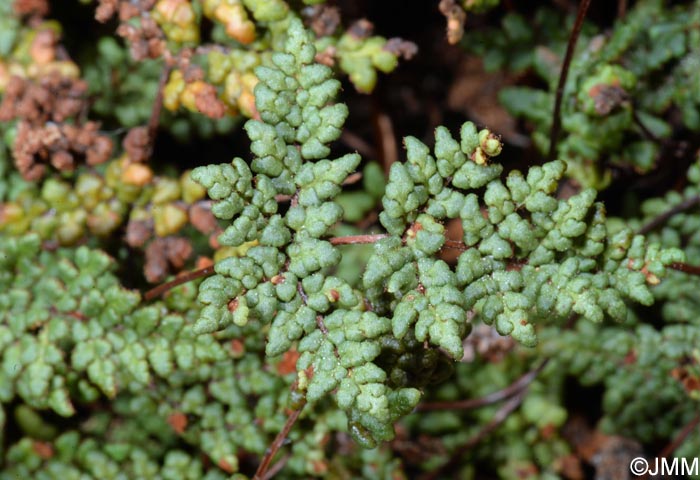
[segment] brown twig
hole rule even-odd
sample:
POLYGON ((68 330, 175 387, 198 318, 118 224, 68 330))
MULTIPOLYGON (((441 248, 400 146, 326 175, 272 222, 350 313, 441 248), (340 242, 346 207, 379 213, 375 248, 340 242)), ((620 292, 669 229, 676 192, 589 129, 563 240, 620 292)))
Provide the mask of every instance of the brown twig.
POLYGON ((269 477, 266 476, 268 469, 273 458, 281 447, 292 428, 296 422, 300 414, 303 409, 304 403, 299 408, 292 411, 282 429, 278 434, 271 445, 266 452, 252 480, 262 480, 269 477))
MULTIPOLYGON (((214 266, 209 266, 204 268, 187 273, 178 277, 173 280, 160 285, 148 291, 144 295, 144 299, 148 301, 153 299, 178 286, 193 280, 209 276, 214 274, 214 266)), ((375 234, 371 235, 360 235, 329 238, 330 243, 334 245, 355 244, 364 244, 373 243, 389 236, 388 234, 375 234)))
MULTIPOLYGON (((667 458, 672 455, 675 450, 681 445, 692 432, 696 428, 700 425, 700 414, 697 415, 687 424, 683 428, 675 438, 661 450, 657 456, 657 458, 667 458)), ((648 470, 640 479, 644 480, 650 479, 648 470)))
POLYGON ((617 17, 619 19, 623 18, 626 14, 627 10, 627 0, 618 0, 617 17))
POLYGON ((416 408, 417 411, 426 411, 456 409, 460 409, 465 410, 478 408, 502 401, 517 394, 528 387, 545 367, 549 363, 549 358, 545 358, 536 368, 531 370, 523 375, 508 386, 502 389, 479 398, 456 401, 450 401, 430 402, 419 404, 416 408))
POLYGON ((700 204, 700 195, 695 195, 697 196, 690 197, 682 202, 663 212, 642 226, 637 232, 639 234, 646 234, 654 230, 663 224, 676 214, 682 212, 700 204))
POLYGON ((555 96, 555 101, 553 113, 552 126, 550 134, 550 147, 548 157, 548 161, 555 160, 557 143, 561 127, 561 107, 563 96, 565 86, 577 41, 588 9, 590 5, 590 0, 581 0, 574 26, 568 41, 567 48, 561 70, 555 96))
POLYGON ((307 305, 308 301, 308 297, 305 292, 301 281, 297 281, 297 290, 304 305, 307 305))
MULTIPOLYGON (((363 244, 374 243, 389 236, 388 234, 368 234, 364 235, 358 235, 329 238, 330 243, 334 245, 355 244, 363 244)), ((457 240, 445 239, 445 243, 443 244, 443 248, 462 250, 462 251, 467 250, 468 247, 462 242, 457 240)))
POLYGON ((385 173, 388 175, 390 170, 391 165, 399 160, 399 152, 396 142, 396 138, 391 118, 385 113, 380 111, 375 114, 375 125, 380 147, 381 157, 385 173))
POLYGON ((462 251, 467 250, 467 246, 462 242, 457 240, 447 239, 445 239, 445 243, 443 244, 443 248, 462 250, 462 251))
POLYGON ((684 263, 678 262, 674 262, 669 265, 669 268, 686 273, 694 275, 700 275, 700 266, 695 266, 684 263))
POLYGON ((442 473, 456 466, 463 454, 478 444, 486 437, 494 431, 507 419, 509 415, 519 407, 523 400, 528 388, 524 388, 512 397, 498 410, 490 421, 475 435, 468 440, 454 451, 449 461, 421 478, 421 480, 434 480, 443 476, 442 473))
POLYGON ((163 105, 163 92, 171 71, 172 66, 167 63, 163 66, 157 89, 156 98, 155 98, 148 124, 149 156, 152 151, 154 146, 159 124, 163 105))
POLYGON ((287 453, 271 467, 269 469, 265 475, 262 480, 269 480, 282 470, 291 457, 291 453, 287 453))
POLYGON ((658 455, 658 457, 665 458, 669 457, 685 440, 692 432, 696 428, 700 425, 700 414, 698 414, 689 422, 669 444, 664 447, 658 455))
POLYGON ((330 238, 329 242, 334 245, 359 244, 365 244, 374 243, 382 239, 389 237, 389 234, 367 234, 365 235, 356 235, 330 238))
POLYGON ((360 172, 356 172, 349 175, 348 176, 342 183, 343 186, 350 185, 354 184, 358 182, 363 179, 363 174, 360 172))
POLYGON ((148 291, 144 295, 144 299, 148 301, 155 298, 176 287, 183 284, 199 278, 207 277, 214 274, 214 266, 210 264, 210 266, 181 275, 173 280, 160 285, 148 291))
MULTIPOLYGON (((144 295, 144 299, 148 301, 159 296, 173 288, 196 279, 209 276, 214 273, 214 267, 210 266, 199 270, 192 271, 166 283, 160 285, 148 291, 144 295)), ((389 234, 366 234, 362 235, 356 235, 337 237, 333 237, 327 240, 333 245, 371 244, 383 239, 389 237, 389 234)), ((465 251, 468 247, 459 241, 446 239, 443 248, 450 248, 465 251)))

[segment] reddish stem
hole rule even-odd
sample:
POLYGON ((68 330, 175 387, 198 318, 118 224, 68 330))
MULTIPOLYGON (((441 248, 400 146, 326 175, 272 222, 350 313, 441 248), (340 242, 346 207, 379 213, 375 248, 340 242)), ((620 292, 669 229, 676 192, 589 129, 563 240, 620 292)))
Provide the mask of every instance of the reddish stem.
POLYGON ((462 250, 463 251, 467 249, 467 246, 463 243, 462 242, 457 240, 445 239, 445 244, 444 242, 443 248, 462 250))
POLYGON ((301 405, 298 409, 294 410, 289 416, 282 430, 278 434, 271 445, 267 450, 252 480, 263 480, 266 476, 268 469, 273 458, 276 454, 283 444, 292 428, 296 422, 302 410, 304 405, 301 405))
POLYGON ((700 425, 700 414, 694 417, 679 433, 675 439, 670 443, 660 452, 658 456, 662 458, 666 458, 670 456, 685 440, 692 432, 695 429, 700 425))
POLYGON ((642 226, 637 232, 639 234, 645 234, 651 232, 665 223, 676 214, 682 212, 700 204, 700 194, 687 199, 658 215, 642 226))
POLYGON ((271 467, 269 469, 265 475, 262 480, 269 480, 282 470, 291 457, 289 453, 284 456, 271 467))
POLYGON ((364 235, 358 235, 338 237, 329 238, 329 242, 334 245, 357 244, 365 244, 374 243, 382 239, 389 237, 389 234, 368 234, 364 235))
POLYGON ((460 409, 465 410, 478 408, 504 400, 520 392, 529 386, 549 362, 549 357, 541 362, 539 366, 523 375, 505 388, 479 398, 459 401, 445 401, 424 403, 417 405, 416 411, 446 410, 451 409, 460 409))
POLYGON ((156 95, 149 120, 148 125, 149 157, 154 147, 156 137, 160 119, 163 103, 163 92, 171 71, 171 66, 166 63, 163 68, 159 81, 156 95))
POLYGON ((210 264, 210 266, 181 275, 173 280, 160 285, 148 291, 144 295, 144 299, 147 301, 153 299, 178 286, 196 279, 210 276, 214 274, 214 266, 210 264))
MULTIPOLYGON (((173 280, 160 285, 148 291, 144 295, 144 299, 148 301, 153 299, 178 286, 193 280, 209 276, 214 274, 214 266, 209 266, 202 269, 193 271, 180 276, 173 280)), ((358 235, 352 236, 336 237, 329 239, 330 243, 334 245, 355 244, 364 244, 373 243, 389 236, 388 234, 376 234, 372 235, 358 235)))
POLYGON ((492 418, 477 434, 472 437, 465 443, 457 448, 453 453, 449 461, 421 478, 424 480, 434 480, 438 478, 444 478, 444 472, 456 466, 459 462, 462 455, 469 450, 480 443, 483 439, 494 431, 507 419, 509 415, 519 407, 523 400, 528 388, 524 388, 501 407, 492 418))
POLYGON ((574 52, 586 13, 590 5, 590 0, 581 0, 574 26, 568 41, 567 48, 562 66, 556 91, 553 115, 552 128, 550 134, 550 147, 548 157, 548 161, 555 160, 557 143, 561 127, 561 107, 564 90, 574 52))
POLYGON ((670 263, 669 268, 686 273, 694 275, 700 275, 700 267, 679 262, 675 262, 671 264, 670 263))
POLYGON ((627 11, 627 0, 618 0, 617 17, 619 19, 623 18, 626 15, 627 11))

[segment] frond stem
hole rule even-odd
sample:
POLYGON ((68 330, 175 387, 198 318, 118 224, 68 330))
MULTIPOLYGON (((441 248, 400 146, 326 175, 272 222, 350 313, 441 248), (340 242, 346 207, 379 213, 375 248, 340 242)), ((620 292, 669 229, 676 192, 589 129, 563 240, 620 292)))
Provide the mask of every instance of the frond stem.
POLYGON ((430 402, 419 404, 416 408, 417 411, 426 411, 456 409, 465 410, 478 408, 499 402, 515 395, 529 386, 549 362, 550 358, 545 358, 538 366, 523 375, 506 387, 500 390, 491 393, 482 397, 458 401, 450 401, 430 402))
POLYGON ((687 199, 658 215, 642 226, 636 233, 644 235, 663 225, 666 222, 675 215, 691 208, 697 205, 700 205, 700 194, 687 199))
POLYGON ((574 52, 583 23, 590 4, 590 0, 582 0, 580 4, 574 26, 568 41, 567 48, 561 70, 556 91, 552 122, 552 128, 550 134, 550 147, 548 157, 548 161, 553 161, 556 156, 556 149, 561 127, 561 107, 564 90, 574 52))
POLYGON ((306 402, 299 407, 291 412, 284 426, 275 438, 273 442, 266 452, 252 480, 263 480, 266 476, 268 469, 273 458, 282 446, 292 428, 296 422, 306 402))

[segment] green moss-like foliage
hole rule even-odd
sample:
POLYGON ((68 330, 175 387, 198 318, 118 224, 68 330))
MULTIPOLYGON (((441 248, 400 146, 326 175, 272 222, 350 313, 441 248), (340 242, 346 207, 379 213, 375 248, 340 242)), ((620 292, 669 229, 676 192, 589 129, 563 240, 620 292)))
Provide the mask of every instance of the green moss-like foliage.
POLYGON ((417 340, 428 340, 446 350, 456 359, 461 358, 465 319, 469 310, 488 323, 494 323, 497 330, 529 346, 536 344, 534 323, 539 319, 565 320, 574 312, 594 322, 601 322, 606 314, 621 321, 627 317, 626 298, 649 306, 654 300, 649 288, 665 274, 664 266, 684 258, 680 251, 646 244, 643 236, 636 236, 629 229, 608 235, 603 206, 595 201, 595 190, 584 190, 566 200, 556 199, 553 195, 565 169, 564 163, 557 161, 530 168, 526 177, 517 171, 511 172, 503 183, 499 178, 501 165, 478 162, 501 149, 487 131, 477 132, 472 124, 464 124, 459 143, 442 127, 436 131, 435 159, 424 144, 412 138, 406 138, 408 163, 393 165, 383 202, 385 208, 379 218, 392 236, 377 243, 375 255, 369 262, 363 281, 371 302, 393 312, 393 333, 400 338, 413 326, 417 340), (432 258, 445 243, 442 221, 450 218, 461 218, 464 249, 453 272, 444 261, 432 258), (485 188, 482 198, 471 190, 485 188))
POLYGON ((261 82, 255 92, 261 119, 246 123, 255 157, 249 165, 238 157, 229 165, 199 167, 192 174, 217 202, 212 210, 218 217, 231 222, 218 241, 231 246, 253 243, 245 258, 230 258, 217 263, 215 276, 202 282, 199 299, 205 305, 194 329, 203 333, 252 321, 269 326, 266 354, 279 356, 298 342, 298 388, 312 405, 332 391, 339 407, 347 412, 350 430, 356 440, 368 447, 394 436, 390 424, 417 404, 419 391, 403 387, 407 374, 390 361, 382 370, 380 354, 391 343, 415 340, 443 350, 456 361, 463 356, 463 341, 470 329, 467 311, 528 346, 536 345, 535 325, 542 319, 563 323, 573 312, 598 323, 607 315, 621 321, 627 317, 626 299, 649 305, 654 301, 648 286, 658 283, 669 263, 684 259, 681 251, 648 244, 628 229, 609 237, 603 207, 596 203, 592 188, 563 201, 553 196, 566 165, 560 161, 529 169, 527 176, 511 171, 504 183, 499 178, 502 168, 490 159, 500 153, 501 142, 487 130, 477 131, 471 122, 464 125, 458 142, 442 127, 436 130, 435 159, 424 144, 411 136, 405 139, 408 162, 393 164, 383 198, 380 219, 388 234, 376 242, 374 254, 368 260, 360 290, 330 273, 342 258, 337 247, 323 238, 344 213, 334 200, 344 179, 357 167, 360 157, 351 154, 329 161, 326 143, 338 137, 348 110, 342 105, 329 103, 339 88, 327 67, 313 63, 314 49, 300 25, 293 24, 284 52, 273 54, 274 66, 257 69, 261 82), (454 269, 436 256, 445 243, 443 220, 461 218, 463 229, 462 252, 454 269), (291 195, 291 205, 283 216, 278 211, 277 195, 291 195))
MULTIPOLYGON (((11 446, 7 453, 7 479, 17 475, 41 479, 43 475, 86 475, 90 478, 120 478, 124 471, 141 478, 169 478, 177 464, 192 471, 193 478, 226 478, 223 473, 239 470, 238 454, 243 450, 262 455, 276 433, 283 427, 292 378, 283 358, 266 362, 261 359, 264 338, 259 329, 234 327, 216 335, 195 333, 193 318, 197 313, 192 288, 174 290, 164 304, 143 305, 138 293, 122 288, 112 272, 115 262, 100 251, 81 247, 75 250, 41 251, 38 235, 14 238, 0 237, 1 285, 5 293, 1 300, 0 350, 2 387, 0 397, 4 406, 21 402, 13 412, 3 410, 2 423, 17 422, 27 437, 11 446), (63 433, 41 418, 47 409, 65 418, 76 430, 63 433), (216 466, 206 466, 179 450, 194 447, 206 452, 216 466), (89 406, 111 401, 111 411, 90 411, 89 406), (50 454, 35 442, 50 442, 50 454)), ((301 475, 313 470, 313 459, 324 458, 318 439, 343 426, 338 413, 321 408, 310 417, 318 419, 310 431, 295 433, 299 450, 289 468, 301 475)))
MULTIPOLYGON (((82 165, 73 171, 52 170, 39 180, 20 180, 11 156, 17 118, 0 125, 0 352, 0 478, 245 480, 274 449, 266 475, 282 478, 411 478, 445 467, 442 478, 576 478, 583 448, 570 433, 587 413, 590 430, 623 437, 648 453, 677 437, 697 414, 700 386, 698 277, 690 275, 700 253, 700 168, 697 162, 662 197, 608 205, 623 217, 609 217, 596 191, 612 179, 600 158, 648 172, 658 146, 639 124, 661 138, 675 117, 678 137, 695 129, 694 46, 697 16, 655 0, 637 2, 604 40, 587 24, 567 89, 560 160, 513 169, 496 132, 465 121, 457 133, 438 126, 432 139, 404 138, 405 158, 385 168, 338 143, 350 110, 338 98, 345 73, 358 91, 371 91, 379 73, 394 70, 398 54, 380 37, 334 25, 334 11, 301 6, 324 3, 247 0, 160 0, 124 23, 136 28, 153 21, 157 41, 163 40, 173 69, 164 81, 162 127, 183 141, 227 133, 244 117, 251 152, 240 151, 230 163, 216 164, 205 154, 193 160, 175 157, 164 166, 159 150, 129 157, 147 138, 131 135, 131 145, 102 166, 82 165), (170 289, 161 300, 147 300, 126 285, 142 285, 141 250, 153 236, 167 238, 177 234, 207 270, 213 250, 213 275, 170 289), (205 100, 224 110, 217 121, 197 112, 205 100), (572 409, 571 386, 582 389, 589 404, 572 409), (460 401, 487 396, 479 408, 460 408, 460 401)), ((11 70, 37 85, 52 68, 75 81, 82 73, 92 97, 83 114, 103 120, 114 140, 149 120, 164 59, 129 59, 137 34, 122 44, 107 36, 85 47, 82 69, 34 39, 60 30, 57 22, 35 22, 38 1, 0 4, 0 88, 11 70)), ((561 16, 542 10, 531 19, 508 13, 502 33, 479 45, 486 66, 531 69, 553 86, 567 36, 561 16)), ((502 92, 512 110, 535 123, 535 142, 546 148, 552 93, 518 88, 502 92)), ((693 432, 674 454, 692 458, 700 441, 693 432)), ((488 0, 456 4, 478 15, 499 3, 488 0)))
POLYGON ((194 329, 208 333, 231 324, 244 325, 251 321, 270 324, 266 349, 267 355, 276 356, 286 352, 299 340, 298 388, 312 405, 333 390, 339 407, 347 412, 351 432, 355 439, 368 446, 393 437, 393 421, 413 408, 419 397, 419 391, 409 388, 392 389, 388 386, 386 373, 373 362, 382 351, 381 337, 390 331, 389 320, 364 311, 362 295, 343 280, 327 272, 341 261, 338 249, 322 238, 343 215, 342 207, 332 201, 339 193, 342 182, 359 164, 359 155, 351 154, 332 160, 325 158, 331 153, 326 144, 338 137, 347 114, 345 105, 331 103, 340 87, 328 67, 313 62, 315 49, 300 23, 292 23, 284 51, 273 55, 273 67, 261 67, 256 71, 261 80, 255 92, 261 121, 251 120, 246 125, 255 157, 249 166, 240 158, 227 165, 202 167, 193 171, 193 178, 207 188, 211 197, 218 200, 212 210, 220 219, 233 220, 218 239, 222 244, 232 246, 253 242, 245 258, 230 258, 217 263, 215 276, 204 281, 198 298, 205 305, 194 329), (293 195, 292 205, 284 215, 279 214, 275 197, 280 194, 293 195))

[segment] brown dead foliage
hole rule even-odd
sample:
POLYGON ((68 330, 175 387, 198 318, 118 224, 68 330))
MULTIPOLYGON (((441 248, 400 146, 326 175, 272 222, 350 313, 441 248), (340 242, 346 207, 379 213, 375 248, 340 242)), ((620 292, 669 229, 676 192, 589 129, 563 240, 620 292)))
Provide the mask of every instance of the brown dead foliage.
POLYGON ((387 39, 387 42, 384 47, 385 50, 397 56, 406 60, 411 60, 418 52, 418 46, 414 43, 398 37, 387 39))
POLYGON ((130 129, 121 144, 132 162, 145 162, 150 156, 152 148, 148 128, 143 126, 139 126, 130 129))
POLYGON ((226 113, 226 106, 218 97, 218 93, 215 86, 202 81, 192 82, 193 93, 195 100, 195 106, 199 112, 211 118, 218 119, 223 118, 226 113))
POLYGON ((45 17, 49 12, 49 5, 47 0, 14 0, 13 5, 13 9, 16 14, 22 16, 32 16, 45 17))
POLYGON ((441 0, 439 4, 439 11, 445 16, 447 21, 446 32, 448 43, 455 44, 460 41, 464 33, 464 24, 466 20, 466 13, 456 0, 441 0))
POLYGON ((126 40, 129 45, 130 54, 135 60, 139 60, 160 58, 164 53, 166 49, 166 43, 164 35, 162 31, 155 21, 149 17, 142 17, 138 27, 130 23, 122 23, 117 29, 117 34, 126 40))
POLYGON ((308 25, 313 30, 317 37, 329 36, 334 34, 341 22, 339 7, 324 5, 316 5, 306 8, 304 12, 308 19, 308 25))
MULTIPOLYGON (((564 437, 574 449, 573 455, 577 458, 580 464, 587 464, 595 468, 595 479, 600 480, 630 480, 635 477, 631 475, 629 468, 631 460, 637 457, 644 457, 644 452, 642 447, 638 442, 624 437, 607 435, 596 429, 591 428, 582 416, 573 416, 565 425, 562 432, 564 437)), ((579 469, 571 469, 574 460, 568 457, 568 470, 572 473, 579 469)), ((566 478, 578 479, 582 477, 570 476, 566 478)), ((561 467, 567 467, 564 463, 561 467)))
POLYGON ((128 20, 144 12, 151 10, 155 4, 157 0, 98 0, 98 5, 96 9, 95 16, 96 20, 102 23, 109 21, 111 17, 118 13, 119 20, 123 22, 128 20))
POLYGON ((373 34, 374 28, 374 24, 366 19, 360 19, 351 24, 347 31, 349 34, 358 39, 363 39, 367 38, 373 34))
POLYGON ((48 123, 44 126, 32 126, 29 122, 23 121, 18 124, 16 137, 13 148, 13 154, 16 168, 27 181, 38 181, 45 174, 48 164, 61 171, 71 171, 75 169, 79 160, 83 160, 89 165, 96 165, 104 162, 109 159, 112 151, 112 141, 107 137, 99 133, 97 124, 93 122, 88 122, 82 125, 48 123))
POLYGON ((7 121, 18 119, 28 122, 34 125, 41 125, 48 121, 63 122, 82 113, 87 107, 86 100, 88 85, 82 80, 65 77, 55 73, 34 81, 15 76, 10 79, 0 105, 0 121, 7 121))
POLYGON ((146 243, 146 242, 152 238, 154 232, 153 221, 151 220, 130 220, 127 225, 126 230, 126 235, 125 239, 128 245, 134 248, 143 247, 146 243))
POLYGON ((163 281, 167 275, 171 273, 171 269, 178 270, 182 269, 192 253, 192 246, 188 239, 181 237, 170 236, 152 240, 148 245, 145 252, 145 257, 144 274, 148 282, 153 283, 157 283, 163 281))
POLYGON ((218 228, 218 221, 211 211, 211 201, 198 201, 190 206, 188 214, 190 222, 198 231, 204 234, 213 234, 218 228))
POLYGON ((130 53, 135 60, 143 60, 149 58, 159 58, 166 52, 166 42, 164 34, 158 25, 148 13, 154 6, 157 0, 99 0, 95 14, 95 18, 102 23, 108 22, 117 12, 121 23, 117 29, 117 34, 126 40, 129 45, 130 53), (140 15, 137 22, 126 22, 140 15))
POLYGON ((54 73, 36 80, 31 80, 14 76, 10 80, 0 105, 0 121, 19 120, 13 150, 15 165, 26 180, 35 181, 41 178, 49 165, 61 171, 73 171, 79 162, 83 161, 90 165, 97 165, 109 159, 113 146, 111 139, 99 132, 99 125, 94 122, 80 123, 80 117, 87 109, 87 84, 82 80, 64 77, 54 73))
POLYGON ((607 115, 629 99, 629 95, 626 90, 618 85, 610 85, 602 83, 593 86, 587 93, 594 101, 594 108, 597 114, 601 116, 607 115))

